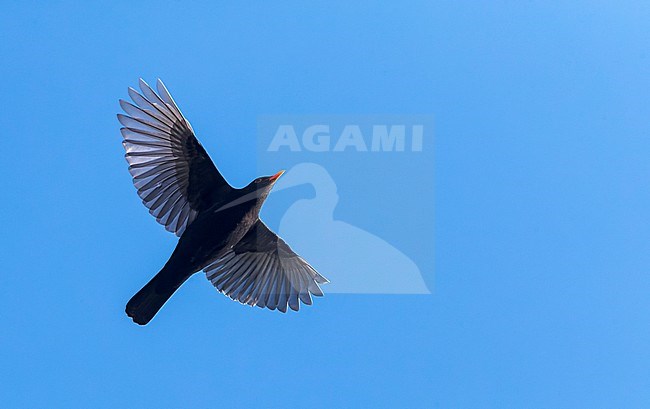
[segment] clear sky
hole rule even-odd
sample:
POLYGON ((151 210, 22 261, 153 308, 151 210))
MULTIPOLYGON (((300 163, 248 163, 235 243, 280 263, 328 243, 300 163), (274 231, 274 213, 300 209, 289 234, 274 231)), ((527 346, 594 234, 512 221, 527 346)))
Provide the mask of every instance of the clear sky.
MULTIPOLYGON (((2 281, 0 288, 0 402, 2 407, 155 407, 384 408, 429 407, 455 408, 646 407, 650 406, 650 7, 647 2, 396 2, 223 2, 103 2, 59 2, 4 2, 0 16, 0 75, 3 194, 0 202, 2 281), (189 280, 148 326, 138 328, 123 313, 125 302, 163 265, 177 241, 149 216, 132 187, 120 141, 117 102, 138 79, 163 78, 226 178, 239 187, 259 175, 256 158, 258 118, 264 115, 375 114, 432 115, 435 123, 435 173, 413 172, 408 182, 436 189, 420 197, 435 210, 435 227, 422 240, 435 244, 435 258, 417 260, 432 295, 329 294, 295 315, 246 308, 217 293, 200 274, 189 280)), ((364 171, 384 212, 353 212, 354 195, 340 195, 339 219, 364 227, 397 244, 410 232, 385 214, 386 208, 408 213, 412 208, 387 194, 381 197, 386 168, 364 171)), ((265 209, 269 225, 278 226, 289 199, 310 192, 299 189, 270 201, 265 209)))

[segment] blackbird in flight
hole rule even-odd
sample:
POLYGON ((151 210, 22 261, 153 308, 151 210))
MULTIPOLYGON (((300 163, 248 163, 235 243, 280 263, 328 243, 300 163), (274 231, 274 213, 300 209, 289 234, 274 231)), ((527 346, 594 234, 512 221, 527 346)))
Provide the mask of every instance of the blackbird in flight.
POLYGON ((273 185, 283 172, 255 179, 243 188, 234 188, 225 180, 195 136, 192 128, 161 81, 157 81, 157 92, 140 78, 141 94, 129 87, 128 92, 134 104, 120 100, 120 104, 126 115, 118 114, 129 169, 139 196, 157 221, 180 238, 170 258, 161 270, 127 303, 126 312, 137 324, 146 325, 178 288, 194 273, 203 270, 210 281, 219 291, 243 304, 287 312, 287 307, 297 311, 300 303, 312 305, 311 295, 323 296, 319 284, 329 282, 295 252, 259 219, 259 212, 273 185))

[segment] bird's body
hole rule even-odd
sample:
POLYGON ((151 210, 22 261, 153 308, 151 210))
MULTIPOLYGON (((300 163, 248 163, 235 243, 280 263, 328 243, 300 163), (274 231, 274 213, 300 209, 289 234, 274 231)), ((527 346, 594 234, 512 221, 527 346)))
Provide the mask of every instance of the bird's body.
POLYGON ((193 223, 189 225, 179 240, 171 256, 163 268, 127 305, 127 312, 138 324, 150 320, 169 297, 192 275, 204 268, 209 261, 219 257, 224 251, 238 243, 258 218, 260 208, 257 204, 257 200, 249 200, 221 210, 222 203, 217 203, 199 214, 193 223))
POLYGON ((180 238, 174 251, 168 262, 172 265, 185 266, 193 272, 199 271, 206 266, 206 262, 219 256, 224 250, 237 244, 257 220, 260 210, 255 201, 251 200, 240 204, 220 210, 218 205, 212 207, 201 213, 180 238))
POLYGON ((131 116, 117 115, 124 127, 122 131, 129 169, 134 178, 134 183, 143 202, 160 223, 180 236, 177 246, 162 270, 127 303, 126 312, 137 323, 143 325, 149 322, 171 295, 194 273, 204 269, 208 278, 220 291, 242 303, 286 311, 287 305, 296 311, 299 306, 298 300, 311 305, 311 295, 322 295, 318 284, 328 282, 263 224, 259 218, 259 212, 273 185, 283 171, 272 176, 257 178, 244 188, 239 189, 231 187, 220 174, 194 135, 192 130, 160 80, 157 95, 142 79, 140 85, 144 96, 129 88, 129 93, 138 107, 120 100, 123 109, 131 116))

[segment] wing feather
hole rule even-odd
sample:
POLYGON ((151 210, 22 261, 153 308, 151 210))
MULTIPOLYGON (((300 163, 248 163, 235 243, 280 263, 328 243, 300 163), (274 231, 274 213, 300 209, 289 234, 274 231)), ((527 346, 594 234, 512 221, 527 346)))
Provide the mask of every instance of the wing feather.
POLYGON ((120 100, 120 105, 126 114, 117 114, 118 121, 123 125, 121 132, 131 175, 139 196, 152 215, 168 230, 180 236, 201 211, 206 209, 230 192, 232 188, 219 172, 195 136, 190 124, 185 118, 162 82, 157 80, 157 93, 144 81, 140 78, 139 83, 141 93, 132 88, 127 89, 133 103, 120 100))
POLYGON ((301 301, 305 305, 312 305, 311 295, 322 296, 323 294, 318 284, 329 282, 292 250, 284 241, 271 231, 259 219, 238 244, 204 268, 206 276, 217 289, 232 299, 253 306, 286 312, 288 308, 298 312, 301 301))

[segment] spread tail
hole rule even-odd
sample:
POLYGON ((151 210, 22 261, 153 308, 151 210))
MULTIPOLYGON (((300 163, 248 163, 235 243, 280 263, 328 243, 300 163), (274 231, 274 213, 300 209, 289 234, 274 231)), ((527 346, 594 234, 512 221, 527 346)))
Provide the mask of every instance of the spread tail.
POLYGON ((183 274, 172 274, 164 268, 155 276, 139 291, 130 299, 126 306, 126 312, 128 316, 132 318, 134 322, 140 325, 145 325, 151 320, 174 293, 190 276, 183 274))

